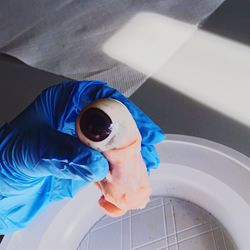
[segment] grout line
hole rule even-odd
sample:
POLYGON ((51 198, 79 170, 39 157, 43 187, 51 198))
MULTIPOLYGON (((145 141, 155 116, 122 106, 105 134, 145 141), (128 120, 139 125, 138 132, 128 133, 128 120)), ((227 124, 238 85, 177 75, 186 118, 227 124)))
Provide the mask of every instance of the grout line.
POLYGON ((204 223, 199 223, 195 225, 188 227, 184 229, 182 229, 178 231, 175 232, 180 233, 196 228, 200 226, 203 226, 208 224, 208 222, 204 223))
MULTIPOLYGON (((164 247, 160 247, 155 250, 167 250, 169 248, 164 247)), ((167 245, 167 247, 168 247, 168 246, 167 245)))
MULTIPOLYGON (((137 214, 136 215, 132 215, 131 211, 129 211, 129 216, 124 220, 128 219, 129 219, 129 226, 130 246, 130 250, 138 249, 138 247, 141 247, 146 245, 149 244, 156 242, 165 238, 166 238, 167 247, 172 246, 168 244, 168 238, 175 235, 176 240, 177 242, 177 234, 180 233, 190 230, 199 226, 205 225, 209 223, 208 222, 204 223, 200 223, 187 228, 176 231, 176 227, 174 224, 174 228, 175 232, 170 234, 167 234, 166 232, 166 236, 159 238, 148 243, 137 246, 134 248, 132 248, 132 223, 131 221, 132 217, 136 216, 137 214)), ((120 220, 112 222, 102 226, 97 229, 93 229, 92 231, 88 233, 88 241, 89 239, 89 234, 107 226, 111 225, 120 221, 121 223, 121 218, 120 220)), ((152 207, 152 209, 154 208, 158 208, 159 206, 155 207, 152 207)), ((217 228, 213 228, 214 231, 217 228)), ((173 209, 171 205, 171 210, 173 209)), ((172 212, 172 217, 173 215, 173 210, 172 212)), ((165 211, 165 207, 164 205, 164 209, 165 211)), ((164 204, 166 204, 165 201, 164 204)), ((122 219, 123 222, 124 219, 122 219)), ((164 215, 165 217, 165 212, 164 215)), ((162 204, 161 205, 162 207, 162 204)))
MULTIPOLYGON (((158 250, 167 250, 168 248, 163 247, 165 248, 160 247, 160 248, 155 249, 158 250)), ((168 247, 168 246, 167 245, 167 247, 168 247)))
POLYGON ((215 250, 219 250, 217 248, 217 243, 216 245, 214 234, 214 229, 213 231, 212 228, 212 224, 210 223, 209 222, 210 230, 212 230, 211 232, 214 245, 215 250))
MULTIPOLYGON (((180 242, 177 242, 169 244, 169 247, 177 245, 178 247, 178 244, 183 242, 187 240, 189 240, 198 236, 200 236, 206 234, 215 230, 219 229, 219 227, 211 229, 210 229, 201 233, 191 236, 188 237, 181 240, 178 241, 180 242)), ((159 248, 161 249, 157 249, 160 250, 165 250, 165 248, 159 248)))
MULTIPOLYGON (((128 216, 124 218, 122 216, 117 220, 113 221, 101 226, 94 228, 92 227, 87 236, 87 249, 89 250, 90 240, 90 233, 98 230, 115 223, 120 222, 121 230, 121 250, 123 250, 124 237, 123 232, 123 228, 124 220, 129 220, 129 238, 130 242, 129 246, 130 246, 129 250, 135 250, 144 246, 146 246, 158 241, 165 239, 166 246, 157 249, 160 250, 169 250, 169 247, 177 245, 176 249, 179 250, 179 243, 207 233, 211 232, 212 234, 215 250, 218 250, 214 235, 214 231, 218 229, 218 227, 214 227, 211 223, 209 224, 210 228, 209 230, 200 233, 180 240, 178 240, 178 234, 192 229, 200 226, 208 224, 208 222, 202 223, 197 224, 177 231, 175 209, 172 203, 167 202, 164 198, 161 198, 161 205, 153 205, 153 206, 140 211, 133 215, 130 209, 128 216), (137 216, 160 207, 162 208, 163 217, 164 221, 164 233, 165 233, 164 237, 159 238, 143 244, 133 247, 132 236, 132 217, 137 216), (173 221, 174 233, 168 234, 168 230, 166 214, 166 208, 165 204, 171 207, 172 217, 173 221), (169 237, 175 236, 175 242, 169 244, 169 237)), ((225 250, 228 250, 226 244, 224 233, 225 232, 221 231, 225 248, 225 250)), ((152 200, 155 201, 159 201, 160 198, 152 200)))
MULTIPOLYGON (((151 207, 150 208, 140 211, 142 212, 138 212, 138 213, 129 215, 129 217, 125 218, 126 219, 130 217, 130 216, 132 217, 139 215, 140 215, 147 212, 155 209, 156 208, 160 208, 162 205, 161 204, 153 207, 151 207)), ((101 229, 107 226, 111 225, 120 221, 121 220, 116 220, 111 222, 110 222, 104 225, 99 226, 92 228, 91 232, 93 232, 97 230, 101 229)), ((128 211, 131 212, 131 211, 132 210, 128 211)))
POLYGON ((165 212, 165 207, 164 202, 162 197, 162 211, 164 223, 164 233, 166 238, 165 241, 166 246, 167 250, 169 250, 168 244, 167 229, 166 217, 165 212))
MULTIPOLYGON (((141 211, 136 213, 137 214, 132 214, 132 212, 130 216, 134 217, 135 216, 145 213, 152 210, 156 208, 158 208, 162 206, 162 204, 158 205, 156 205, 149 208, 146 208, 141 211)), ((104 225, 99 226, 95 225, 98 227, 93 226, 91 230, 91 231, 95 231, 100 229, 106 226, 111 225, 114 223, 118 222, 120 220, 117 220, 110 222, 104 225)), ((165 201, 164 204, 169 205, 169 202, 167 201, 165 201)), ((154 199, 153 201, 160 199, 159 197, 158 199, 154 199)), ((125 219, 129 218, 129 215, 127 218, 123 218, 125 219)), ((97 225, 99 221, 97 221, 96 223, 97 225)), ((157 197, 156 195, 155 197, 157 197)))
POLYGON ((177 246, 177 250, 179 250, 178 235, 177 237, 176 223, 175 214, 173 205, 171 203, 171 209, 173 221, 174 229, 175 233, 175 237, 177 246))
POLYGON ((221 229, 222 236, 224 245, 225 246, 225 250, 228 250, 227 247, 225 240, 224 233, 223 229, 221 229))
POLYGON ((88 234, 87 238, 88 236, 87 241, 87 250, 89 250, 89 247, 90 243, 89 245, 90 238, 90 234, 88 234))
POLYGON ((137 215, 142 214, 146 212, 154 209, 157 208, 161 207, 161 203, 160 205, 155 205, 151 207, 142 209, 143 210, 139 211, 135 214, 131 214, 132 217, 137 215))
POLYGON ((159 238, 146 243, 144 243, 133 248, 131 248, 131 250, 135 250, 140 248, 151 244, 161 240, 165 239, 165 237, 161 237, 159 238))
MULTIPOLYGON (((152 210, 156 208, 158 208, 162 206, 162 204, 158 205, 156 205, 149 208, 146 208, 141 211, 136 213, 137 214, 132 214, 132 212, 130 216, 133 217, 147 212, 152 210)), ((113 224, 119 222, 119 220, 115 220, 115 221, 110 222, 104 225, 99 226, 95 227, 95 225, 91 228, 91 232, 93 232, 102 228, 106 226, 112 225, 113 224)), ((153 201, 151 202, 161 199, 156 196, 153 196, 158 198, 153 200, 151 200, 153 201)), ((167 201, 163 201, 165 202, 163 203, 168 205, 170 203, 167 201)), ((98 224, 99 221, 98 221, 94 224, 98 224)), ((129 215, 127 218, 123 218, 125 219, 129 218, 129 215)), ((130 211, 131 213, 131 210, 130 211)))
MULTIPOLYGON (((175 227, 175 232, 170 234, 166 234, 167 238, 183 232, 193 229, 200 226, 208 224, 208 222, 204 223, 200 223, 178 231, 177 232, 175 227)), ((129 222, 130 228, 130 243, 131 241, 130 247, 132 250, 132 225, 131 221, 132 217, 133 217, 139 214, 133 215, 132 214, 130 210, 129 212, 129 216, 123 220, 129 219, 130 223, 129 222)), ((97 228, 93 228, 91 232, 91 233, 103 228, 107 226, 111 225, 115 223, 117 223, 121 220, 115 221, 114 221, 105 225, 101 226, 97 228)), ((156 208, 161 207, 159 206, 155 207, 153 208, 156 208)), ((159 238, 162 239, 164 239, 164 237, 159 238)), ((158 239, 154 241, 154 242, 159 240, 158 239)), ((165 202, 164 204, 166 204, 165 202)))
POLYGON ((208 233, 213 231, 214 230, 219 229, 217 228, 213 228, 215 229, 210 229, 201 233, 195 234, 197 235, 190 236, 181 240, 178 241, 180 242, 170 244, 169 246, 171 246, 177 244, 178 244, 187 240, 189 240, 198 236, 200 236, 208 233))
MULTIPOLYGON (((178 234, 184 232, 188 231, 189 230, 193 229, 197 227, 206 225, 209 223, 205 222, 207 223, 202 224, 204 223, 200 223, 189 227, 184 229, 182 229, 178 231, 176 231, 178 234)), ((172 233, 172 234, 167 235, 170 236, 171 236, 175 234, 176 233, 172 233)))
MULTIPOLYGON (((187 237, 181 240, 180 240, 177 242, 172 243, 167 246, 169 247, 177 245, 178 248, 178 244, 183 242, 187 240, 189 240, 198 236, 201 236, 202 235, 213 231, 219 229, 219 227, 215 227, 217 228, 210 229, 195 235, 187 237)), ((162 240, 166 238, 164 237, 160 237, 162 238, 159 238, 155 240, 153 240, 149 242, 139 245, 133 248, 130 249, 132 250, 136 250, 140 248, 156 242, 162 240)), ((159 248, 159 250, 164 250, 166 249, 164 246, 163 248, 159 248)), ((173 235, 175 234, 171 234, 171 236, 173 235)), ((167 237, 169 237, 168 235, 167 237)))

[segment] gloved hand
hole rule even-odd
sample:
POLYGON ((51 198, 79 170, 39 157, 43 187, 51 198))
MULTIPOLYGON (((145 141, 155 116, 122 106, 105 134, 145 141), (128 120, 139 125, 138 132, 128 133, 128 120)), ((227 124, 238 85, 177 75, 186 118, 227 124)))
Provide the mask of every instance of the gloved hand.
POLYGON ((148 170, 158 166, 159 160, 153 145, 165 138, 160 128, 132 103, 117 91, 109 87, 105 83, 97 81, 85 81, 81 82, 70 82, 56 85, 45 90, 37 97, 33 103, 11 122, 0 129, 0 233, 5 234, 25 227, 32 219, 36 215, 47 207, 49 203, 68 197, 73 197, 79 188, 91 182, 96 182, 103 179, 109 172, 109 164, 102 154, 84 145, 78 140, 75 129, 75 121, 82 108, 94 100, 102 98, 111 98, 119 100, 126 105, 136 122, 142 136, 142 154, 148 170))

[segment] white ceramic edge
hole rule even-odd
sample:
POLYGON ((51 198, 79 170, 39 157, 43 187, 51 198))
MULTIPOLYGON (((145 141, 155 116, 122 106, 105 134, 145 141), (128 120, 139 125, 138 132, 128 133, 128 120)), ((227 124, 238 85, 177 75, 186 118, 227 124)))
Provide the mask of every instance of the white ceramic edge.
POLYGON ((190 144, 195 145, 199 147, 203 147, 210 151, 213 151, 226 157, 236 162, 243 167, 250 171, 250 167, 249 162, 250 162, 250 158, 236 150, 233 149, 225 145, 206 139, 199 137, 177 134, 166 134, 166 140, 165 140, 161 143, 160 144, 167 142, 172 142, 184 144, 190 144))
POLYGON ((244 155, 234 150, 217 143, 212 142, 207 140, 195 137, 178 135, 169 135, 165 141, 157 146, 158 153, 163 161, 161 165, 161 170, 152 172, 151 181, 154 195, 163 195, 163 194, 188 200, 204 208, 212 214, 224 225, 236 244, 238 250, 250 250, 250 201, 249 197, 250 183, 250 159, 244 155), (225 173, 225 178, 217 178, 217 175, 220 175, 220 169, 225 163, 228 170, 227 172, 235 171, 235 165, 237 164, 238 172, 245 176, 234 176, 233 180, 235 183, 228 179, 228 173, 225 173), (209 168, 212 168, 213 159, 216 158, 216 166, 217 170, 213 171, 212 175, 205 171, 201 171, 194 165, 198 162, 194 160, 195 157, 199 158, 202 157, 198 163, 204 165, 209 173, 209 168), (239 186, 238 190, 243 187, 244 192, 237 192, 237 190, 231 188, 231 184, 235 187, 239 186), (184 144, 188 145, 189 155, 181 155, 186 149, 184 144), (248 182, 242 184, 242 179, 247 176, 248 182), (180 153, 179 157, 175 157, 174 153, 180 153), (177 144, 178 152, 174 149, 177 144), (227 181, 231 181, 230 185, 227 185, 227 181), (203 153, 199 150, 202 149, 203 153))
MULTIPOLYGON (((166 195, 178 197, 188 200, 197 204, 209 211, 224 224, 229 232, 233 237, 240 250, 250 250, 250 238, 247 233, 250 232, 250 210, 249 203, 245 200, 235 191, 215 177, 193 168, 187 164, 175 164, 172 157, 170 164, 161 152, 162 148, 174 146, 181 147, 186 144, 193 154, 190 159, 195 156, 197 150, 202 150, 207 153, 211 154, 212 158, 216 153, 220 156, 221 162, 216 164, 223 163, 223 159, 228 163, 237 164, 239 169, 249 172, 249 158, 225 146, 206 140, 189 136, 175 135, 167 135, 167 140, 156 146, 160 156, 163 160, 159 170, 153 171, 150 178, 153 190, 153 195, 166 195)), ((72 199, 65 204, 59 212, 54 215, 51 220, 44 229, 45 232, 37 243, 36 249, 42 250, 51 249, 52 244, 54 250, 61 249, 69 250, 76 249, 80 241, 90 228, 103 214, 96 203, 99 196, 97 189, 93 186, 89 186, 84 188, 72 199)), ((32 250, 29 247, 29 240, 34 236, 25 234, 25 229, 20 231, 22 237, 14 237, 19 233, 15 233, 3 239, 3 244, 0 245, 0 249, 16 250, 18 246, 22 243, 26 244, 25 250, 32 250)), ((45 213, 53 213, 51 206, 45 213)), ((203 163, 209 165, 208 161, 203 163)), ((35 224, 34 228, 39 225, 35 224)))

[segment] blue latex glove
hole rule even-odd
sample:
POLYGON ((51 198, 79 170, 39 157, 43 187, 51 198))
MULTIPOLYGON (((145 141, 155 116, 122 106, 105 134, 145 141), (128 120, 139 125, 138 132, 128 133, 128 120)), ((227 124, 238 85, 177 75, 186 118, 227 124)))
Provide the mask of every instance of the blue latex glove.
POLYGON ((75 121, 80 111, 93 100, 108 97, 118 100, 125 104, 133 116, 142 136, 142 154, 148 169, 157 167, 159 160, 153 145, 165 138, 160 128, 132 103, 117 91, 98 81, 84 81, 82 82, 70 82, 56 85, 45 90, 36 98, 34 102, 15 119, 3 127, 0 131, 0 233, 4 234, 25 227, 32 219, 37 214, 47 207, 49 203, 68 197, 73 197, 79 188, 91 182, 95 182, 104 178, 110 169, 107 161, 102 154, 82 144, 77 138, 75 128, 75 121))

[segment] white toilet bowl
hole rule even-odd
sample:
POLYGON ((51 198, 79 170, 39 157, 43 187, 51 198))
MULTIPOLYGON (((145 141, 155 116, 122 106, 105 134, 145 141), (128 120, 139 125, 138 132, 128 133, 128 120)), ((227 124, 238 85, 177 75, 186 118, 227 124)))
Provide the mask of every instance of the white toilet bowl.
MULTIPOLYGON (((157 148, 161 160, 161 164, 158 170, 152 170, 150 177, 154 195, 178 197, 189 201, 198 205, 208 211, 218 219, 223 225, 231 236, 238 249, 243 250, 250 250, 250 159, 247 157, 225 146, 202 139, 187 136, 175 135, 168 135, 167 140, 158 145, 157 148)), ((16 250, 19 249, 32 250, 37 249, 41 250, 50 249, 57 250, 62 249, 69 250, 76 249, 83 237, 93 225, 97 221, 104 215, 97 205, 97 201, 100 195, 98 190, 92 184, 79 192, 74 199, 62 201, 52 205, 49 209, 35 219, 31 225, 25 229, 11 235, 6 236, 0 246, 0 249, 16 250)))

